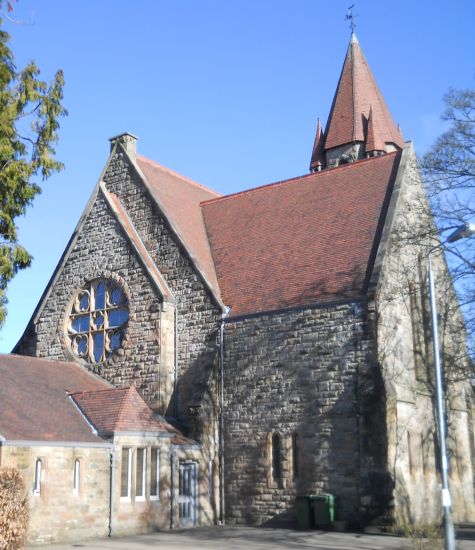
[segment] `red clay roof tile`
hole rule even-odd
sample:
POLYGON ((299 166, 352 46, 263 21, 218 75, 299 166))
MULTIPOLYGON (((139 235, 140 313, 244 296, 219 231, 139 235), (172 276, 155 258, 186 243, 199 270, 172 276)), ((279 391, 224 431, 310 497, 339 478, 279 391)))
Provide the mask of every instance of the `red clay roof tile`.
POLYGON ((324 138, 323 133, 321 127, 320 118, 318 118, 317 129, 312 154, 310 166, 310 171, 315 171, 323 165, 323 154, 324 138))
POLYGON ((378 244, 380 221, 384 218, 386 201, 392 188, 400 158, 400 152, 364 160, 206 202, 201 204, 224 303, 232 307, 231 317, 304 305, 330 300, 361 296, 364 291, 365 278, 371 268, 373 249, 378 244))
POLYGON ((373 123, 373 115, 372 106, 370 109, 367 125, 367 135, 365 151, 368 153, 376 151, 385 151, 385 144, 378 131, 380 129, 373 123))
POLYGON ((143 400, 134 387, 112 388, 100 391, 87 391, 70 394, 81 410, 98 432, 109 433, 128 431, 151 432, 168 432, 168 424, 157 419, 152 411, 143 400))
POLYGON ((110 384, 96 377, 83 368, 73 363, 62 362, 17 355, 0 355, 0 434, 8 440, 79 442, 103 442, 93 432, 91 428, 68 396, 68 392, 84 390, 98 390, 109 388, 110 384))
POLYGON ((394 123, 369 66, 358 42, 353 35, 349 45, 325 131, 325 150, 356 141, 365 141, 364 125, 369 115, 371 105, 373 110, 373 124, 376 131, 384 143, 393 143, 402 149, 403 141, 394 123))
POLYGON ((200 207, 200 202, 221 196, 219 194, 172 171, 144 157, 137 155, 137 163, 145 178, 145 183, 163 210, 165 215, 181 238, 188 252, 196 262, 197 266, 217 296, 219 296, 219 288, 200 207))

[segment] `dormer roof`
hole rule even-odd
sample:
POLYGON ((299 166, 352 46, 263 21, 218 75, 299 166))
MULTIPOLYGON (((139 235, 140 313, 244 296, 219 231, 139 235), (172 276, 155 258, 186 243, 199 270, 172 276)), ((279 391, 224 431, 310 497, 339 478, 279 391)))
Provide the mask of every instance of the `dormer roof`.
POLYGON ((367 130, 366 145, 365 149, 366 153, 385 151, 385 144, 379 133, 379 128, 374 125, 372 106, 370 110, 367 123, 367 130))

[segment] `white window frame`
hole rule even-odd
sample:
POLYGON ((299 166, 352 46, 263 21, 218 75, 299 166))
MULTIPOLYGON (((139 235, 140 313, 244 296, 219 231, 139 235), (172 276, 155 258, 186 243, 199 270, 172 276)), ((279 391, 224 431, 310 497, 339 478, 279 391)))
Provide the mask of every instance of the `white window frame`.
POLYGON ((73 493, 74 497, 79 495, 80 481, 80 459, 76 458, 74 463, 73 474, 73 493))
MULTIPOLYGON (((121 460, 123 451, 127 450, 128 452, 127 465, 128 469, 127 474, 127 495, 124 496, 120 495, 120 502, 131 502, 132 476, 132 448, 125 448, 127 449, 122 449, 121 454, 121 460)), ((121 472, 120 482, 122 483, 122 470, 121 472)), ((121 468, 122 466, 122 459, 121 461, 121 468)), ((122 492, 122 485, 120 489, 122 492)))
POLYGON ((41 487, 42 465, 42 461, 39 457, 36 461, 35 466, 35 473, 33 491, 33 495, 38 496, 42 495, 41 494, 41 487))
MULTIPOLYGON (((156 495, 152 495, 152 488, 150 485, 150 500, 154 500, 156 501, 160 500, 160 453, 159 448, 155 447, 151 447, 151 459, 150 463, 152 468, 153 461, 152 457, 155 452, 156 458, 156 485, 154 488, 156 492, 156 495)), ((150 479, 152 480, 153 476, 151 475, 150 479)))
POLYGON ((136 460, 135 477, 136 475, 135 500, 138 501, 146 501, 146 482, 147 478, 146 474, 147 466, 147 447, 140 447, 136 449, 136 460), (142 493, 140 494, 137 493, 137 479, 139 475, 141 475, 142 485, 142 493), (138 452, 140 449, 142 452, 142 463, 141 468, 138 462, 138 452))

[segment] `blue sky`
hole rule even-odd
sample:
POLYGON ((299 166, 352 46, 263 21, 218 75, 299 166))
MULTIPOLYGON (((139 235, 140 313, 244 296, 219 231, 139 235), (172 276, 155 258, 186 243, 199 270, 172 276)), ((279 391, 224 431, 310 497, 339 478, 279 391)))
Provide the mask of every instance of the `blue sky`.
MULTIPOLYGON (((35 256, 32 267, 19 274, 8 289, 8 319, 0 334, 0 351, 9 352, 21 335, 61 255, 107 159, 110 137, 127 130, 139 136, 138 152, 224 194, 307 173, 318 115, 325 124, 351 33, 344 19, 350 0, 102 0, 98 1, 18 0, 13 16, 26 24, 5 23, 19 68, 33 58, 41 68, 43 78, 50 79, 58 67, 64 69, 66 82, 64 103, 70 114, 62 122, 57 153, 66 170, 44 182, 43 193, 20 221, 19 241, 35 256)), ((387 2, 363 0, 356 4, 356 33, 395 121, 400 123, 406 139, 412 139, 419 154, 426 150, 444 127, 439 117, 443 110, 442 98, 449 87, 474 87, 475 65, 475 2, 471 0, 430 0, 387 2)))

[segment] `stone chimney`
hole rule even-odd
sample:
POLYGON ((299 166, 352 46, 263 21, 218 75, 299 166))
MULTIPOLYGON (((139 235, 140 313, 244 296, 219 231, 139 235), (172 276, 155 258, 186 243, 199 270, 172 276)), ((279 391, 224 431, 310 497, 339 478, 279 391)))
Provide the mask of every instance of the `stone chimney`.
POLYGON ((137 136, 127 132, 123 132, 125 133, 120 134, 109 139, 110 143, 111 152, 116 143, 121 144, 122 146, 133 159, 135 159, 137 150, 137 140, 138 140, 137 136))

